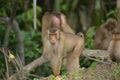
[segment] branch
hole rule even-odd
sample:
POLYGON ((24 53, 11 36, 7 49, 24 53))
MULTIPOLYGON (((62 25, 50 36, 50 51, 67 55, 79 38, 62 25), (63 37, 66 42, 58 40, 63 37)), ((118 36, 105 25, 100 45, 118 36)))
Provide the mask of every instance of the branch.
POLYGON ((14 0, 14 4, 11 14, 9 23, 12 24, 13 21, 16 14, 18 2, 18 0, 14 0))
MULTIPOLYGON (((91 50, 85 49, 82 54, 82 56, 87 57, 95 58, 99 60, 104 60, 109 59, 108 51, 102 50, 91 50)), ((43 56, 40 57, 29 64, 24 67, 24 69, 27 73, 28 72, 37 67, 48 61, 49 60, 45 60, 47 59, 43 56)))
POLYGON ((12 23, 14 18, 16 14, 17 7, 18 3, 18 0, 14 0, 14 6, 11 13, 10 20, 6 23, 8 23, 8 27, 5 35, 3 47, 7 48, 8 46, 9 35, 12 28, 12 23))
MULTIPOLYGON (((87 57, 95 58, 100 60, 104 60, 109 59, 108 51, 102 50, 91 50, 85 49, 82 54, 82 56, 87 57)), ((29 64, 24 67, 24 69, 27 73, 28 72, 37 67, 48 61, 49 60, 45 60, 47 59, 43 56, 40 57, 29 64)))
POLYGON ((40 66, 44 63, 48 61, 47 58, 46 58, 43 56, 39 57, 38 59, 36 59, 32 62, 24 67, 25 72, 27 73, 39 66, 40 66))
POLYGON ((16 38, 18 43, 18 53, 20 58, 23 65, 25 64, 25 59, 24 50, 24 46, 22 37, 20 33, 20 29, 18 24, 15 20, 13 22, 13 26, 16 34, 16 38))
MULTIPOLYGON (((86 49, 82 52, 82 56, 91 58, 95 58, 93 60, 95 59, 100 60, 104 60, 109 59, 108 51, 102 50, 90 50, 86 49)), ((27 65, 25 66, 24 66, 23 70, 24 68, 25 75, 37 67, 42 65, 44 63, 48 61, 45 56, 43 56, 39 57, 38 59, 36 59, 27 65)), ((18 78, 15 76, 19 76, 17 74, 13 74, 12 77, 12 78, 18 78)), ((13 80, 15 79, 11 79, 13 80)), ((99 61, 98 60, 98 62, 99 62, 99 61)))
MULTIPOLYGON (((22 63, 25 64, 24 51, 24 46, 22 36, 21 36, 19 27, 18 23, 14 20, 13 21, 13 27, 15 31, 16 37, 18 44, 18 53, 22 63)), ((5 23, 9 24, 9 20, 11 20, 7 17, 0 17, 0 23, 5 23)), ((5 38, 5 42, 9 43, 8 42, 8 39, 7 42, 5 38)), ((7 39, 9 38, 7 37, 6 37, 7 39)), ((7 32, 7 34, 8 34, 8 33, 7 32)))
POLYGON ((90 57, 94 58, 105 61, 105 60, 109 60, 110 59, 109 56, 109 52, 106 50, 93 50, 85 49, 82 54, 82 56, 86 57, 90 57))
POLYGON ((37 29, 36 20, 36 14, 37 16, 36 11, 36 6, 37 0, 33 0, 33 4, 34 16, 34 29, 36 30, 37 29))

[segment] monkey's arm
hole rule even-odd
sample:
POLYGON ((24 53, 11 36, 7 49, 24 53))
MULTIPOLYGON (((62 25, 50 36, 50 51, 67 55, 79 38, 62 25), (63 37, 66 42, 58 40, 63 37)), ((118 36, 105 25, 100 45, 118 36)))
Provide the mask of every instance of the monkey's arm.
POLYGON ((112 41, 112 36, 111 38, 112 34, 106 34, 105 36, 105 33, 102 41, 101 39, 101 43, 99 45, 99 49, 107 50, 109 46, 111 39, 112 41))
POLYGON ((100 49, 101 46, 100 46, 102 42, 102 36, 100 35, 99 36, 97 35, 95 36, 95 38, 94 38, 94 45, 96 49, 100 49), (98 37, 97 37, 98 36, 98 37))
POLYGON ((57 49, 56 47, 56 52, 53 53, 51 58, 50 61, 51 62, 54 75, 56 77, 60 75, 60 71, 62 63, 63 57, 64 53, 63 55, 64 51, 64 45, 65 47, 64 43, 64 39, 63 36, 64 38, 63 34, 62 37, 60 33, 60 37, 61 37, 59 41, 58 40, 58 45, 56 45, 57 49))
POLYGON ((63 28, 63 31, 68 32, 74 34, 75 34, 74 30, 72 29, 71 28, 67 23, 66 26, 61 27, 63 28))
POLYGON ((65 32, 67 32, 75 34, 74 30, 71 28, 67 22, 66 18, 64 14, 62 14, 61 17, 61 29, 65 32))

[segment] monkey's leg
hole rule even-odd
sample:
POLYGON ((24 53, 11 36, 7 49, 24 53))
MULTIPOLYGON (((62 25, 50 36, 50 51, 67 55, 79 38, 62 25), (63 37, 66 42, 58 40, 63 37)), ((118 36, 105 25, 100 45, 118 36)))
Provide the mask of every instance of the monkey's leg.
POLYGON ((72 54, 69 55, 68 53, 67 60, 67 68, 70 73, 72 73, 77 72, 77 71, 79 68, 79 56, 75 55, 70 55, 72 54))
POLYGON ((73 51, 67 54, 67 66, 68 70, 70 73, 74 73, 78 71, 79 67, 79 57, 83 49, 82 44, 83 43, 78 43, 75 47, 73 51))
POLYGON ((59 76, 62 63, 62 58, 58 58, 58 57, 54 55, 54 57, 52 57, 51 61, 50 59, 51 62, 53 73, 55 77, 58 76, 59 76))
POLYGON ((75 74, 75 72, 76 74, 79 69, 79 57, 74 55, 73 56, 71 52, 70 56, 68 53, 67 60, 67 68, 69 73, 68 80, 75 80, 73 78, 75 77, 73 77, 75 74))

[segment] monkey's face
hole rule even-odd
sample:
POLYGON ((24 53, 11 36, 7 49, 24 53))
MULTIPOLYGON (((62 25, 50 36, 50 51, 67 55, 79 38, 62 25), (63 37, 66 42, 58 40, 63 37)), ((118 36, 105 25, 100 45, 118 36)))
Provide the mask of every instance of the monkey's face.
POLYGON ((117 32, 117 28, 115 27, 117 27, 117 23, 114 21, 109 21, 107 25, 108 25, 108 31, 113 32, 111 33, 116 33, 117 32))
POLYGON ((49 34, 49 40, 52 45, 54 45, 57 41, 57 35, 55 34, 49 34))
POLYGON ((108 24, 107 23, 105 27, 109 33, 113 33, 117 32, 117 26, 116 28, 115 24, 111 23, 108 24))
POLYGON ((52 45, 56 44, 59 38, 59 32, 56 28, 52 28, 48 30, 47 29, 48 39, 52 45))

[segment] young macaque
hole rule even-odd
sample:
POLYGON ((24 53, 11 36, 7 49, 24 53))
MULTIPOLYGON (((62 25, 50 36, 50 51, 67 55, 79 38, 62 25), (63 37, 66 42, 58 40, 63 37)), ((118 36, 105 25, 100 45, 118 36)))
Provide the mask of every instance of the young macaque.
POLYGON ((47 53, 46 52, 46 45, 45 47, 46 41, 46 37, 47 35, 46 30, 49 28, 53 28, 54 27, 65 32, 70 32, 68 33, 76 34, 74 32, 69 26, 64 15, 64 14, 56 12, 47 12, 43 15, 42 20, 42 35, 43 49, 43 54, 47 53))
MULTIPOLYGON (((79 58, 84 48, 84 37, 82 33, 80 33, 77 35, 65 32, 61 32, 61 31, 55 28, 51 28, 47 30, 47 39, 46 43, 48 44, 46 46, 47 56, 48 54, 47 58, 49 59, 52 66, 54 76, 58 76, 60 75, 60 71, 63 59, 64 58, 68 59, 66 60, 67 64, 66 63, 68 71, 71 74, 73 74, 78 71, 79 65, 79 58)), ((72 77, 69 77, 69 80, 72 80, 72 77)))
POLYGON ((109 45, 112 38, 112 33, 116 32, 117 30, 117 21, 114 19, 108 19, 107 22, 101 25, 96 32, 94 39, 94 45, 96 49, 107 50, 109 45))
POLYGON ((117 33, 113 33, 112 40, 111 39, 110 45, 108 49, 108 52, 109 50, 111 60, 116 62, 120 62, 120 32, 115 32, 117 33))

